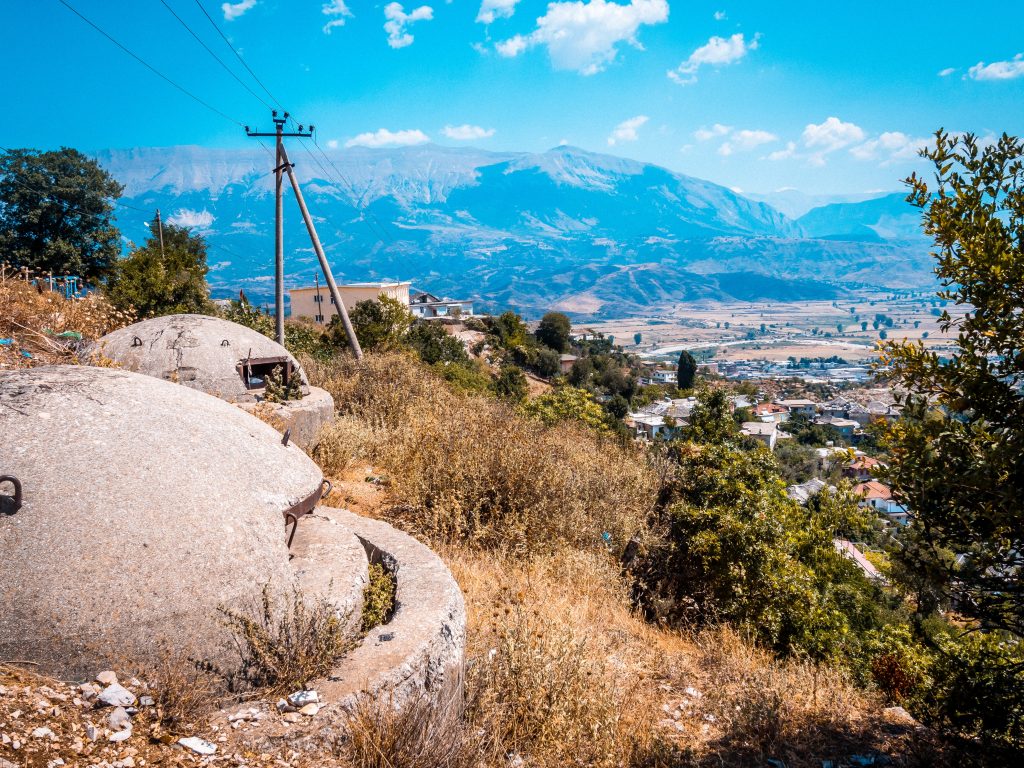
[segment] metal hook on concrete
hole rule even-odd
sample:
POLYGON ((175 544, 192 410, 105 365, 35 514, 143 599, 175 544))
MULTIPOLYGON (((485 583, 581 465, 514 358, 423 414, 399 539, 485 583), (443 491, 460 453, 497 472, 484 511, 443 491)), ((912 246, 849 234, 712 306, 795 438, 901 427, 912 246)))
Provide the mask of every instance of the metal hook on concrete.
POLYGON ((14 475, 2 475, 0 478, 0 484, 7 482, 12 484, 14 488, 13 503, 9 511, 4 508, 11 503, 5 500, 0 505, 0 510, 8 514, 14 514, 20 509, 23 503, 23 491, 21 482, 14 475))
POLYGON ((139 336, 134 336, 133 339, 131 347, 137 347, 142 346, 142 341, 139 336))

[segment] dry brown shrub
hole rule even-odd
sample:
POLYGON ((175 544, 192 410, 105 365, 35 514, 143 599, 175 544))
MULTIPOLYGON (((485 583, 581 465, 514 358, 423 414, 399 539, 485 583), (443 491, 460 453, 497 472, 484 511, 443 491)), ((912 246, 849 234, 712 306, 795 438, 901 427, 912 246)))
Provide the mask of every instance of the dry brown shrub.
POLYGON ((513 407, 491 398, 452 393, 444 382, 411 358, 400 354, 367 355, 360 364, 348 357, 330 367, 314 364, 308 370, 310 378, 333 395, 339 411, 361 421, 371 432, 364 454, 392 478, 392 491, 401 503, 392 514, 403 526, 434 540, 466 541, 479 546, 522 552, 537 552, 563 546, 598 547, 606 531, 613 546, 620 549, 633 536, 644 534, 654 499, 656 481, 642 453, 569 423, 548 427, 517 412, 513 407))
POLYGON ((283 434, 287 426, 286 420, 280 417, 277 409, 274 404, 267 402, 260 402, 252 409, 251 413, 262 421, 283 434))
POLYGON ((94 340, 117 328, 130 324, 134 320, 132 316, 116 309, 97 292, 78 299, 65 299, 62 293, 39 289, 0 266, 0 338, 13 338, 14 344, 0 346, 0 367, 8 368, 52 364, 76 363, 80 343, 77 339, 60 338, 59 334, 69 331, 80 333, 84 342, 94 340), (22 356, 21 350, 27 351, 31 357, 22 356))
POLYGON ((208 669, 178 650, 163 647, 156 661, 140 674, 151 690, 156 703, 158 720, 167 728, 176 732, 183 732, 217 707, 225 693, 222 681, 208 669))
POLYGON ((343 474, 353 461, 363 458, 367 446, 373 445, 374 431, 361 420, 351 416, 341 416, 326 424, 318 433, 312 455, 325 474, 332 477, 337 477, 343 474))

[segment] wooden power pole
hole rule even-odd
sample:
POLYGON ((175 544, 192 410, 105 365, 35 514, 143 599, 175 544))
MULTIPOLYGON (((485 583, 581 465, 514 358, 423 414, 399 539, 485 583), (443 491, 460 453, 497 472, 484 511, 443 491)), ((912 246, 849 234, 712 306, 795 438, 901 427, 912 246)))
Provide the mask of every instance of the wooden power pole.
POLYGON ((309 132, 303 132, 301 124, 297 132, 284 132, 284 126, 289 118, 289 112, 283 112, 279 118, 277 110, 272 110, 272 116, 276 131, 272 133, 250 131, 249 126, 244 126, 248 137, 274 137, 276 142, 275 177, 275 331, 276 339, 279 344, 284 344, 284 255, 283 232, 283 175, 285 159, 283 137, 300 137, 307 138, 312 136, 312 125, 309 132))
POLYGON ((308 133, 303 131, 303 126, 299 124, 297 132, 284 132, 283 128, 290 115, 285 111, 282 118, 275 109, 272 113, 275 133, 263 133, 252 131, 245 125, 247 137, 274 137, 276 142, 275 179, 275 290, 276 336, 278 343, 284 345, 284 311, 283 288, 284 279, 283 230, 283 174, 287 173, 334 304, 342 320, 350 346, 358 359, 362 358, 362 351, 322 247, 283 143, 285 137, 311 138, 314 128, 310 124, 308 133))

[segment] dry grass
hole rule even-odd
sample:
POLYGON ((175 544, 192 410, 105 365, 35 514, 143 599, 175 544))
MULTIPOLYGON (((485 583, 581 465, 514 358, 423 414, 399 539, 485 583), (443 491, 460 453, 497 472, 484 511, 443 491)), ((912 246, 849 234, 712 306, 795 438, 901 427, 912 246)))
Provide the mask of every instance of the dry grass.
POLYGON ((520 552, 537 552, 565 546, 593 548, 602 546, 602 536, 607 531, 612 546, 620 550, 631 537, 644 535, 655 496, 655 482, 647 461, 638 451, 569 424, 547 427, 492 398, 454 394, 441 380, 409 358, 399 354, 369 355, 361 364, 347 358, 330 367, 306 362, 311 381, 331 392, 341 413, 358 420, 359 427, 350 419, 323 434, 317 457, 333 466, 342 466, 345 458, 360 453, 386 473, 392 481, 391 490, 400 503, 390 515, 408 529, 433 541, 464 541, 476 546, 520 552))
POLYGON ((157 661, 142 672, 141 676, 152 690, 160 723, 173 732, 186 732, 219 705, 225 694, 223 681, 206 668, 178 650, 164 647, 157 661))
POLYGON ((35 365, 76 363, 78 350, 82 342, 92 341, 115 329, 131 323, 135 319, 130 315, 115 309, 100 294, 94 293, 83 298, 67 300, 58 292, 42 291, 0 267, 0 338, 13 338, 13 344, 0 346, 0 368, 28 367, 35 365), (71 337, 60 337, 66 331, 81 334, 81 340, 71 337))
POLYGON ((292 691, 328 674, 342 655, 350 648, 352 640, 344 630, 346 622, 338 614, 336 608, 326 601, 309 603, 296 588, 290 596, 278 599, 265 585, 259 603, 242 610, 222 607, 221 612, 230 631, 241 663, 240 671, 225 674, 232 688, 247 686, 269 692, 292 691))

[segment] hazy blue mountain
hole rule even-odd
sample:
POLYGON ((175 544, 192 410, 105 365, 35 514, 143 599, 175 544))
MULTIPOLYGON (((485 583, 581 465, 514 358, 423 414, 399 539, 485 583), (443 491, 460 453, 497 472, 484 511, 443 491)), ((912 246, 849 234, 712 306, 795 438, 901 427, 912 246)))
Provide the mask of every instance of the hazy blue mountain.
POLYGON ((836 203, 812 209, 796 221, 808 237, 828 239, 865 241, 870 242, 915 241, 923 240, 921 229, 921 212, 906 202, 906 193, 898 192, 874 199, 852 203, 836 203))
MULTIPOLYGON (((515 307, 530 314, 555 306, 583 315, 617 315, 684 300, 741 298, 780 300, 837 296, 849 285, 918 286, 929 282, 926 251, 888 242, 841 242, 833 238, 852 219, 840 209, 835 233, 794 221, 766 203, 751 200, 724 187, 652 165, 564 146, 542 153, 499 153, 425 145, 411 148, 327 150, 326 158, 294 142, 288 148, 327 255, 339 280, 406 279, 431 292, 472 299, 489 308, 515 307)), ((249 296, 265 300, 273 290, 273 158, 267 148, 256 145, 246 151, 182 147, 106 151, 97 157, 125 186, 125 203, 148 211, 159 208, 167 220, 193 226, 207 237, 214 295, 233 295, 243 286, 249 296)), ((285 203, 286 274, 289 285, 310 284, 318 266, 291 192, 285 203)), ((120 223, 127 239, 145 238, 147 213, 121 210, 120 223)))
POLYGON ((813 209, 828 205, 840 203, 855 203, 886 196, 887 192, 873 192, 838 194, 808 194, 793 188, 783 188, 770 193, 743 193, 750 199, 767 203, 792 219, 797 219, 813 209))

